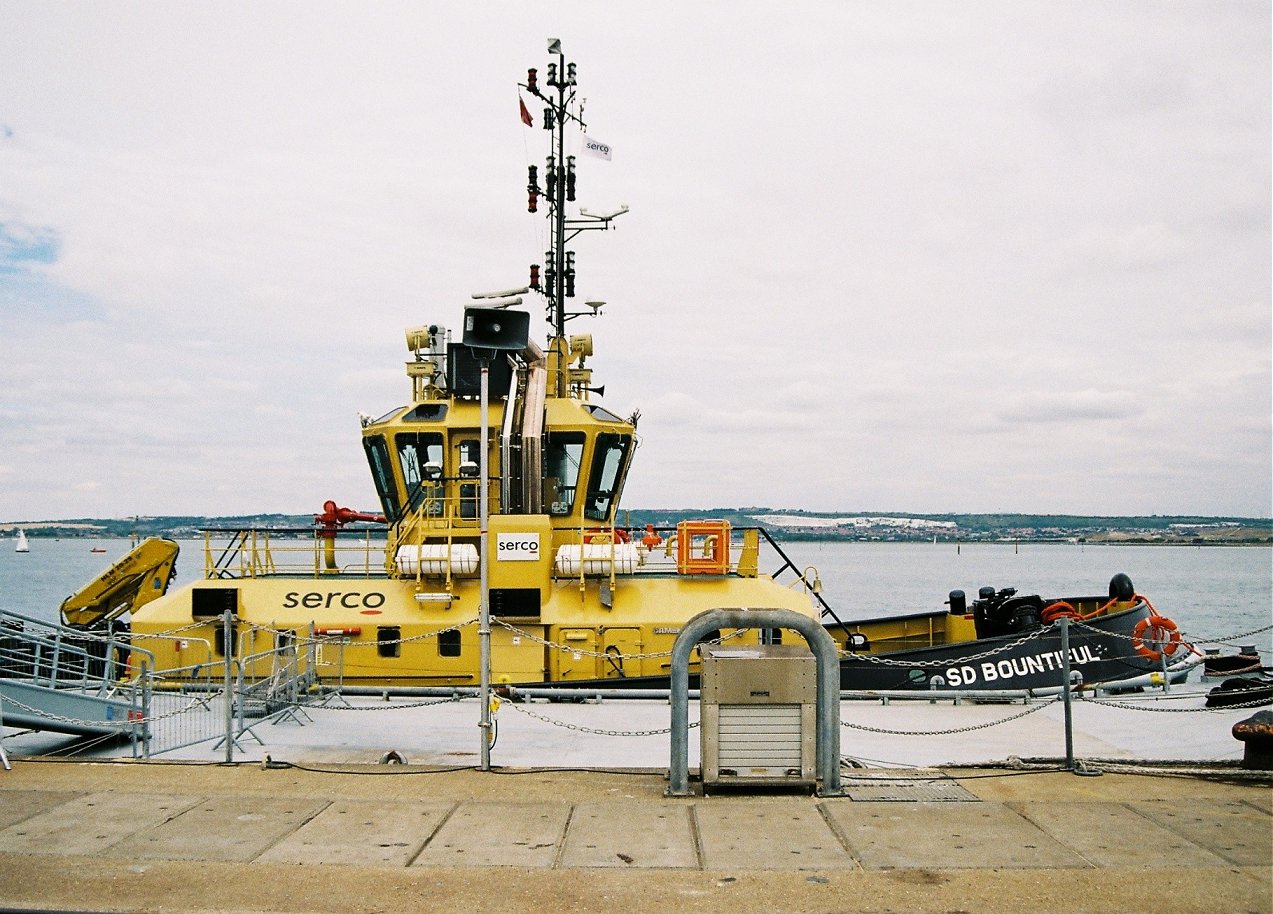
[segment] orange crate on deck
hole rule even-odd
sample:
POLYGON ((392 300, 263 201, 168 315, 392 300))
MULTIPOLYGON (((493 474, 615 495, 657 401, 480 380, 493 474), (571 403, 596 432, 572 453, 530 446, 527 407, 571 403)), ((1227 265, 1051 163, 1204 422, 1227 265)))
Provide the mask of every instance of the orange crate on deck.
POLYGON ((730 560, 730 523, 724 520, 703 520, 699 521, 683 521, 677 524, 677 552, 678 572, 682 574, 705 574, 722 575, 728 573, 730 560))

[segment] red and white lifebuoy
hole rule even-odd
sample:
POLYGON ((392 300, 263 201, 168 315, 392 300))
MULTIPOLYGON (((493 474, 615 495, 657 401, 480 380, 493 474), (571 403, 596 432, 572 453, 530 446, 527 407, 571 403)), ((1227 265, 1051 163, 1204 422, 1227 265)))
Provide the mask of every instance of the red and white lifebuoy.
POLYGON ((1158 661, 1165 655, 1170 656, 1176 651, 1180 643, 1180 636, 1176 623, 1167 617, 1155 614, 1141 620, 1135 625, 1132 636, 1132 646, 1137 653, 1152 661, 1158 661))

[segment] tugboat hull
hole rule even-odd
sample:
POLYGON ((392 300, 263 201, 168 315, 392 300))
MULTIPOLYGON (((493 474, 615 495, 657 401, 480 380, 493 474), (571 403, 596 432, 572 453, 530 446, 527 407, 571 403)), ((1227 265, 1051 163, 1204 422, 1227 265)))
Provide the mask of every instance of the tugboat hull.
MULTIPOLYGON (((879 654, 853 653, 840 661, 840 688, 844 691, 892 692, 1007 691, 1058 692, 1064 683, 1060 623, 1054 623, 1028 632, 879 654)), ((1162 674, 1163 664, 1135 650, 1137 626, 1157 618, 1148 604, 1140 601, 1127 610, 1070 625, 1069 644, 1071 683, 1087 685, 1123 683, 1162 674)), ((573 681, 554 685, 582 691, 667 689, 667 676, 640 676, 573 681)), ((1167 656, 1167 674, 1173 682, 1184 678, 1199 658, 1187 644, 1180 643, 1167 656)), ((875 625, 897 625, 899 618, 854 623, 848 627, 857 635, 875 625)), ((827 628, 843 642, 845 629, 837 624, 827 628)), ((523 682, 520 688, 543 687, 544 683, 523 682)), ((691 674, 690 688, 698 688, 697 675, 691 674)), ((913 622, 928 615, 901 617, 913 622)))
MULTIPOLYGON (((841 688, 848 690, 1059 690, 1064 682, 1060 623, 1053 623, 1030 631, 877 656, 863 655, 845 658, 841 664, 841 688)), ((1162 672, 1163 664, 1135 650, 1136 627, 1154 617, 1149 605, 1141 601, 1127 610, 1072 624, 1068 634, 1070 676, 1085 684, 1117 682, 1162 672)), ((1167 657, 1168 675, 1183 675, 1179 668, 1193 664, 1192 652, 1187 645, 1177 643, 1167 657)))

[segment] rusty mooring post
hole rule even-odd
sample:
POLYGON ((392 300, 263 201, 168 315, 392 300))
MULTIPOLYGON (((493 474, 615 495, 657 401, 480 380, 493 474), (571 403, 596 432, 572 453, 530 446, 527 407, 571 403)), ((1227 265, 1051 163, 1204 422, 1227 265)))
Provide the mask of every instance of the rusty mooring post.
POLYGON ((1263 710, 1232 726, 1232 735, 1245 744, 1242 768, 1254 770, 1273 770, 1273 711, 1263 710))

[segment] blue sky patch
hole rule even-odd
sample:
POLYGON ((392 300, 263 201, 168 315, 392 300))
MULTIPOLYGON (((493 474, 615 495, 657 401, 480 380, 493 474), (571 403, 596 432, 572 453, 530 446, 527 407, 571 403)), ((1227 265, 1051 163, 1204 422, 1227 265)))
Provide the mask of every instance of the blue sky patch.
POLYGON ((45 229, 34 229, 27 226, 0 223, 0 275, 27 271, 34 264, 50 264, 57 261, 61 245, 60 240, 53 231, 45 229))
POLYGON ((0 323, 10 320, 57 322, 95 318, 100 315, 100 309, 90 297, 81 292, 67 288, 52 280, 39 268, 58 262, 62 247, 61 239, 53 230, 12 223, 0 223, 0 323))

